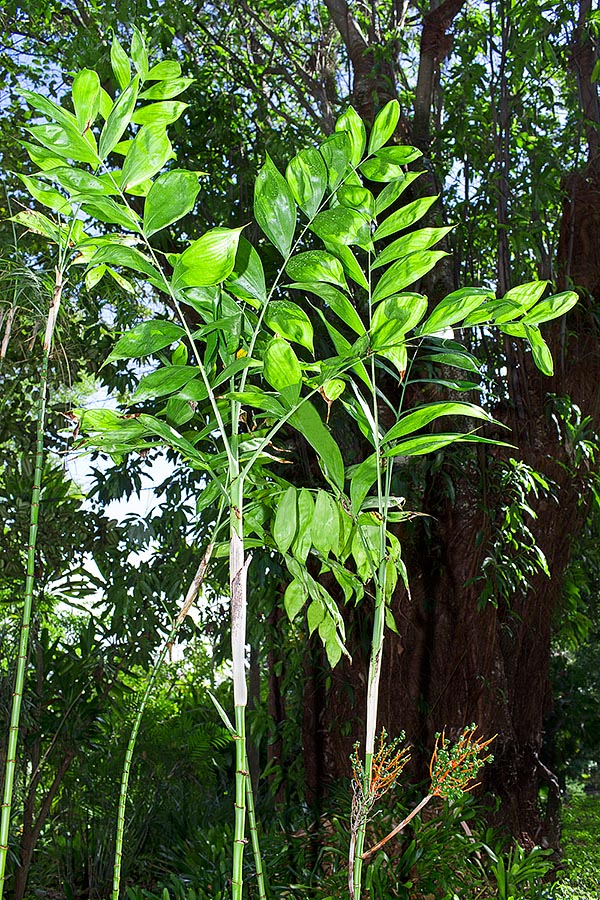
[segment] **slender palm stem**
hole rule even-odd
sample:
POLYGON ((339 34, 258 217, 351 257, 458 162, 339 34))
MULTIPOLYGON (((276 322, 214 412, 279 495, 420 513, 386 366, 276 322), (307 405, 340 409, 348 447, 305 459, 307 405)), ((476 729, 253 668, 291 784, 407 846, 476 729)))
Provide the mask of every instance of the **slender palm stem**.
POLYGON ((255 863, 259 900, 266 900, 266 893, 262 857, 259 841, 254 801, 254 797, 249 765, 247 755, 245 767, 248 774, 246 780, 246 793, 248 816, 248 820, 255 863))
POLYGON ((206 575, 214 544, 209 543, 187 592, 179 614, 165 642, 148 678, 136 715, 126 750, 120 789, 113 874, 112 900, 118 900, 120 892, 124 831, 125 825, 126 804, 131 767, 136 742, 144 712, 169 648, 175 639, 192 605, 198 594, 206 575))
POLYGON ((6 758, 4 788, 0 821, 0 900, 3 897, 14 784, 17 758, 18 736, 28 653, 35 581, 35 568, 40 499, 44 458, 44 435, 46 414, 49 362, 64 283, 64 271, 58 266, 55 271, 55 282, 47 319, 39 387, 40 391, 37 414, 35 467, 31 503, 27 556, 27 565, 22 618, 6 758))

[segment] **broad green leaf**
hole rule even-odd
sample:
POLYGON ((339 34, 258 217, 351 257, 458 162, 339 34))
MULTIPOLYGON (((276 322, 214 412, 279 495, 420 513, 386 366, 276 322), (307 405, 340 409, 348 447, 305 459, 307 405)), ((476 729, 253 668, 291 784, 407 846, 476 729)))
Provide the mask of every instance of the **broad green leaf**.
POLYGON ((119 87, 123 90, 129 85, 131 78, 131 69, 129 59, 125 51, 115 35, 113 39, 110 52, 111 66, 119 87))
POLYGON ((97 116, 100 108, 100 82, 98 74, 94 71, 89 69, 82 69, 75 77, 72 87, 72 98, 79 129, 83 132, 90 128, 97 116))
POLYGON ((122 245, 110 243, 100 246, 90 261, 88 268, 92 268, 96 265, 104 263, 127 267, 137 273, 145 275, 148 281, 161 290, 168 292, 168 286, 162 273, 154 267, 148 258, 135 248, 122 245))
POLYGON ((311 530, 311 524, 314 512, 314 501, 310 491, 303 487, 298 494, 298 527, 296 537, 292 545, 292 552, 296 560, 303 564, 305 563, 312 545, 311 530))
POLYGON ((344 482, 344 465, 340 450, 328 429, 323 423, 314 405, 309 401, 304 401, 299 408, 290 418, 290 424, 303 435, 319 456, 325 476, 336 487, 342 490, 344 482))
POLYGON ((465 352, 447 352, 439 351, 422 357, 425 359, 433 361, 436 365, 451 366, 467 371, 475 373, 479 375, 481 368, 477 359, 473 356, 465 352))
POLYGON ((297 580, 293 580, 287 587, 284 594, 284 607, 291 623, 303 608, 308 598, 308 592, 305 586, 297 580))
POLYGON ((177 78, 181 75, 181 66, 178 62, 171 60, 163 60, 152 67, 147 74, 147 80, 151 81, 168 80, 173 80, 177 78))
POLYGON ((135 138, 128 153, 123 166, 121 182, 121 189, 127 191, 132 187, 157 174, 162 168, 171 155, 172 147, 167 135, 165 125, 143 125, 135 138))
POLYGON ((421 218, 437 200, 437 195, 418 199, 410 203, 388 216, 385 220, 376 230, 373 236, 373 240, 376 241, 389 236, 401 230, 408 228, 421 218))
POLYGON ((371 192, 363 187, 355 185, 346 184, 339 187, 336 196, 340 205, 353 209, 362 214, 371 220, 375 219, 375 200, 371 192))
POLYGON ((335 623, 329 615, 326 615, 320 623, 318 627, 319 635, 324 646, 330 667, 334 669, 341 658, 343 650, 335 623))
POLYGON ((368 148, 369 155, 380 149, 394 134, 400 115, 400 108, 397 100, 390 100, 378 113, 373 124, 369 139, 368 148))
POLYGON ((132 398, 132 402, 139 402, 164 396, 176 392, 199 374, 198 368, 193 366, 181 366, 174 365, 163 367, 143 377, 140 382, 132 398))
POLYGON ((309 631, 311 635, 324 619, 325 613, 325 609, 324 605, 320 599, 316 597, 310 604, 307 611, 307 620, 309 631))
POLYGON ((448 295, 440 301, 424 324, 419 329, 419 334, 433 334, 463 321, 468 315, 481 306, 490 295, 490 290, 483 288, 462 288, 448 295))
POLYGON ((368 247, 371 242, 370 228, 368 219, 356 211, 339 206, 333 209, 325 210, 317 214, 310 225, 310 229, 318 235, 323 241, 333 241, 345 245, 356 244, 362 247, 368 247))
POLYGON ((140 223, 139 218, 133 210, 123 204, 115 202, 112 198, 108 197, 99 196, 90 201, 86 200, 82 201, 82 207, 85 212, 103 222, 118 225, 129 230, 138 231, 140 223))
POLYGON ((398 372, 401 380, 404 378, 408 363, 408 355, 406 345, 403 341, 393 346, 388 346, 376 349, 377 355, 386 359, 394 365, 398 372))
POLYGON ((131 55, 136 69, 140 77, 141 82, 145 81, 148 75, 148 56, 143 36, 137 27, 134 24, 131 46, 131 55))
POLYGON ((351 105, 337 120, 335 124, 335 132, 345 132, 348 136, 350 144, 350 162, 355 167, 358 165, 362 158, 366 144, 366 135, 365 126, 361 118, 351 105))
POLYGON ((415 293, 405 293, 391 296, 380 303, 375 310, 371 324, 372 342, 375 349, 381 348, 389 344, 395 343, 418 324, 427 311, 427 298, 423 295, 415 293))
POLYGON ((265 163, 259 172, 255 183, 254 206, 255 217, 261 229, 283 256, 287 257, 290 251, 296 226, 296 207, 292 192, 287 182, 279 172, 267 154, 265 163))
POLYGON ((128 85, 115 103, 102 130, 99 143, 99 157, 104 160, 117 145, 130 122, 136 103, 139 87, 139 76, 135 76, 133 80, 128 85))
POLYGON ((391 145, 380 149, 375 154, 378 159, 383 160, 394 165, 401 165, 405 166, 424 155, 418 148, 404 145, 396 146, 391 145))
POLYGON ((261 306, 266 302, 266 288, 264 271, 261 259, 254 247, 242 236, 240 236, 233 270, 227 280, 227 290, 240 299, 246 300, 256 307, 261 306))
POLYGON ((296 282, 303 282, 314 281, 331 283, 347 290, 347 285, 344 275, 343 267, 339 260, 330 254, 316 250, 297 254, 290 259, 285 268, 286 273, 296 282))
POLYGON ((482 443, 503 446, 511 446, 504 442, 481 437, 475 434, 445 433, 419 436, 407 439, 390 448, 383 453, 384 457, 409 456, 416 456, 436 452, 453 443, 482 443))
POLYGON ((510 301, 519 305, 523 313, 535 304, 543 295, 549 283, 548 281, 535 281, 516 286, 508 291, 502 299, 510 301))
POLYGON ((100 265, 86 272, 85 279, 85 283, 87 291, 91 291, 99 282, 107 271, 107 265, 100 265))
POLYGON ((138 418, 147 433, 158 436, 167 445, 179 450, 183 457, 191 463, 197 465, 206 471, 206 461, 204 455, 199 453, 195 448, 193 444, 185 438, 175 429, 166 423, 152 416, 144 414, 140 414, 138 418))
POLYGON ((248 384, 244 392, 234 391, 227 394, 227 398, 238 402, 243 405, 262 410, 277 418, 282 418, 285 414, 286 410, 272 394, 267 393, 260 388, 248 384))
POLYGON ((377 217, 393 203, 397 200, 400 195, 418 178, 425 172, 422 171, 418 172, 409 172, 387 184, 378 195, 375 202, 375 210, 377 217))
POLYGON ((281 553, 285 554, 291 545, 296 534, 298 524, 297 509, 297 491, 295 487, 291 486, 283 493, 279 501, 273 527, 273 537, 278 548, 281 553))
POLYGON ((27 129, 46 149, 59 156, 81 162, 87 163, 93 166, 98 165, 98 156, 94 147, 86 138, 81 135, 75 127, 67 127, 63 125, 50 124, 46 125, 37 125, 27 129))
POLYGON ((116 282, 123 290, 130 294, 135 294, 135 288, 132 283, 118 272, 111 267, 106 266, 106 271, 116 282))
POLYGON ((199 190, 197 174, 183 170, 172 170, 158 177, 152 186, 147 196, 144 209, 144 230, 148 237, 180 219, 193 209, 199 190))
POLYGON ((305 293, 307 292, 315 294, 321 298, 334 312, 340 319, 359 335, 364 334, 366 329, 355 309, 345 295, 334 287, 328 284, 321 282, 316 283, 312 282, 303 282, 290 284, 288 287, 299 290, 305 293))
POLYGON ((160 320, 149 320, 141 323, 121 336, 108 358, 107 362, 121 359, 140 358, 150 355, 184 338, 186 334, 185 329, 172 322, 160 320))
POLYGON ((302 381, 302 372, 297 356, 288 342, 282 338, 276 337, 270 341, 265 352, 263 374, 266 381, 281 394, 284 401, 287 405, 293 405, 299 401, 302 381))
POLYGON ((34 199, 43 205, 60 213, 70 214, 71 210, 71 201, 66 198, 60 193, 53 188, 48 187, 43 181, 33 177, 18 173, 18 176, 34 199))
POLYGON ((103 118, 105 122, 113 108, 113 100, 106 90, 101 86, 100 92, 99 111, 102 118, 103 118))
POLYGON ((326 401, 330 404, 332 403, 342 395, 346 386, 344 380, 337 378, 333 378, 324 382, 320 389, 320 392, 326 401))
POLYGON ((20 93, 30 106, 42 113, 49 119, 63 126, 68 130, 78 131, 78 123, 76 117, 71 113, 58 104, 39 93, 25 89, 21 89, 20 93))
POLYGON ((332 549, 337 552, 339 540, 339 514, 337 506, 330 494, 322 490, 318 490, 311 526, 311 536, 313 547, 325 555, 332 549))
POLYGON ((81 168, 62 166, 50 169, 44 177, 57 183, 71 194, 84 195, 88 197, 105 196, 118 193, 118 189, 109 183, 81 168))
POLYGON ((59 167, 65 167, 64 158, 49 150, 41 145, 32 143, 27 141, 18 142, 24 147, 33 163, 43 172, 50 171, 54 168, 59 167))
POLYGON ((194 78, 174 78, 176 79, 163 80, 154 85, 140 94, 140 99, 153 100, 159 101, 172 99, 185 91, 195 80, 194 78))
POLYGON ((146 105, 136 110, 133 115, 131 121, 135 124, 144 125, 149 124, 168 125, 178 120, 184 111, 190 105, 179 101, 162 101, 146 105))
POLYGON ((444 227, 440 228, 423 228, 400 237, 381 251, 372 263, 371 268, 375 269, 416 252, 427 250, 443 238, 451 231, 453 227, 444 227))
POLYGON ((44 236, 57 243, 61 243, 61 231, 52 221, 40 212, 31 210, 24 210, 9 219, 22 225, 31 231, 44 236))
POLYGON ((394 293, 399 292, 414 283, 434 268, 438 261, 449 254, 443 251, 419 251, 401 259, 391 265, 378 281, 372 296, 372 302, 375 303, 394 293))
POLYGON ((338 132, 325 140, 320 146, 320 151, 326 165, 328 174, 328 185, 331 190, 335 190, 347 172, 350 161, 351 150, 350 141, 346 132, 338 132))
POLYGON ((398 422, 390 428, 381 441, 385 443, 410 434, 442 416, 462 416, 479 419, 489 422, 495 421, 486 411, 474 404, 460 402, 444 401, 421 406, 417 409, 402 416, 398 422))
POLYGON ((356 467, 352 473, 350 483, 350 496, 353 514, 357 516, 362 507, 363 502, 373 485, 377 481, 378 465, 377 454, 373 453, 360 464, 356 467))
POLYGON ((350 247, 336 242, 332 240, 325 240, 325 245, 326 249, 340 260, 347 275, 350 278, 367 291, 369 290, 369 283, 363 271, 350 247))
POLYGON ((234 229, 214 228, 192 243, 176 260, 173 273, 173 284, 174 288, 216 285, 224 280, 233 272, 239 240, 242 228, 234 229))
POLYGON ((261 360, 257 360, 247 356, 242 356, 235 359, 228 365, 223 370, 214 380, 212 384, 214 389, 223 383, 230 381, 236 375, 243 370, 251 368, 256 369, 262 368, 263 364, 261 360))
POLYGON ((135 418, 130 417, 105 408, 106 409, 78 409, 73 412, 80 421, 82 430, 86 434, 92 434, 113 433, 124 441, 141 436, 144 430, 143 425, 135 418))
POLYGON ((381 537, 379 525, 362 525, 360 529, 356 529, 352 541, 352 553, 356 566, 356 570, 359 577, 364 583, 373 577, 378 567, 381 549, 380 544, 381 537))
POLYGON ((300 344, 313 352, 313 328, 307 313, 296 304, 286 300, 270 302, 265 312, 264 319, 265 325, 278 335, 290 341, 300 344))
POLYGON ((289 163, 286 172, 286 178, 292 192, 293 196, 301 210, 311 219, 317 212, 327 188, 328 180, 327 168, 321 154, 315 148, 307 148, 296 155, 289 163))
POLYGON ((547 298, 538 303, 531 311, 526 314, 522 321, 524 325, 531 326, 535 326, 559 317, 567 313, 578 301, 578 297, 576 293, 571 291, 566 291, 547 298))
POLYGON ((552 356, 549 348, 536 325, 524 324, 525 333, 531 347, 533 358, 538 369, 544 374, 548 376, 552 376, 554 370, 552 356))
POLYGON ((389 183, 403 178, 406 174, 402 166, 392 164, 376 157, 373 157, 368 159, 359 166, 360 172, 370 181, 381 183, 389 183))

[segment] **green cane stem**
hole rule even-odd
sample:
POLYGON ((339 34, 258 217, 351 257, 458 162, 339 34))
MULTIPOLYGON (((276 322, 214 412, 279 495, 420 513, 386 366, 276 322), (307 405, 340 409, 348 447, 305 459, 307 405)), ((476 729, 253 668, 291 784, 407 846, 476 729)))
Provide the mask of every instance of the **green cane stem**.
POLYGON ((35 466, 31 502, 27 555, 27 565, 23 607, 17 663, 11 713, 5 769, 4 791, 0 821, 0 900, 3 898, 14 785, 17 758, 18 736, 28 653, 35 581, 35 569, 40 499, 44 458, 44 436, 47 400, 49 360, 52 348, 55 327, 64 285, 62 270, 57 267, 55 271, 55 283, 47 320, 40 377, 40 392, 37 414, 35 466))

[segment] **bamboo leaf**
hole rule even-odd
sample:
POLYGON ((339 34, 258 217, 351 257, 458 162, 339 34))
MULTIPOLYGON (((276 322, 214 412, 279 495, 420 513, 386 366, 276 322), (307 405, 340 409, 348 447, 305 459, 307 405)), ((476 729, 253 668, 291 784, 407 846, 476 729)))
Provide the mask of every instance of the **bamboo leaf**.
POLYGON ((279 391, 287 405, 293 405, 299 401, 302 381, 302 371, 297 357, 289 343, 282 338, 276 337, 270 341, 265 352, 264 361, 263 375, 268 384, 279 391))
POLYGON ((138 28, 134 24, 131 46, 131 55, 136 69, 140 77, 141 82, 145 81, 148 75, 149 61, 144 39, 138 28))
POLYGON ((308 598, 308 592, 305 586, 297 580, 293 580, 287 587, 284 594, 284 607, 291 623, 303 608, 308 598))
POLYGON ((362 247, 370 246, 371 240, 369 221, 358 212, 344 207, 337 207, 333 209, 323 211, 317 214, 309 228, 324 241, 333 241, 344 245, 356 244, 362 247))
POLYGON ((303 212, 312 220, 318 210, 326 190, 328 182, 327 168, 321 154, 315 148, 307 148, 296 155, 290 162, 286 170, 286 178, 294 198, 303 212))
POLYGON ((159 320, 150 320, 139 324, 121 336, 108 358, 107 362, 120 359, 138 358, 148 356, 184 338, 186 333, 182 327, 172 322, 159 320))
POLYGON ((326 249, 340 260, 347 275, 360 286, 368 291, 369 289, 369 283, 361 267, 349 246, 330 240, 325 242, 326 249))
POLYGON ((397 200, 400 195, 418 178, 425 172, 421 171, 419 172, 409 172, 394 180, 389 182, 378 195, 375 202, 375 210, 377 217, 393 203, 397 200))
POLYGON ((554 370, 551 352, 549 348, 536 325, 525 324, 524 327, 526 336, 530 344, 534 361, 538 369, 544 374, 548 376, 552 376, 554 370))
POLYGON ((139 251, 132 247, 114 243, 110 243, 100 247, 90 261, 88 268, 92 268, 101 263, 108 263, 126 267, 140 274, 145 275, 151 284, 168 293, 168 285, 162 273, 139 251))
POLYGON ((89 69, 82 69, 75 77, 72 87, 72 98, 79 129, 83 132, 90 128, 97 116, 100 108, 100 82, 98 74, 94 71, 89 69))
POLYGON ((427 251, 415 252, 391 265, 378 281, 372 296, 372 302, 376 303, 392 294, 396 293, 413 284, 419 279, 433 269, 439 260, 448 255, 445 251, 427 251))
POLYGON ((143 125, 135 138, 126 157, 122 171, 121 186, 122 190, 127 191, 132 187, 152 177, 158 173, 172 154, 172 147, 167 135, 165 125, 143 125))
POLYGON ((397 100, 391 100, 379 111, 374 121, 369 140, 368 149, 369 155, 380 149, 394 134, 400 115, 400 108, 397 100))
POLYGON ((529 312, 525 316, 522 321, 524 325, 531 326, 536 326, 544 322, 550 321, 566 314, 569 310, 575 306, 578 301, 578 295, 574 292, 570 291, 566 291, 547 298, 539 303, 529 312))
POLYGON ((322 421, 316 409, 310 401, 304 401, 297 411, 290 418, 290 424, 303 435, 319 456, 325 475, 334 486, 342 490, 344 482, 344 465, 339 447, 322 421))
POLYGON ((431 197, 420 198, 410 203, 388 216, 385 220, 376 230, 373 236, 373 240, 376 241, 409 227, 424 216, 425 214, 437 200, 439 196, 429 196, 431 197))
POLYGON ((84 194, 89 197, 104 196, 118 193, 117 188, 94 175, 80 168, 61 165, 53 168, 43 176, 47 179, 57 182, 71 194, 84 194))
POLYGON ((337 550, 339 541, 339 515, 337 507, 332 497, 326 491, 318 490, 311 525, 311 540, 314 548, 326 556, 332 548, 337 550))
POLYGON ((31 210, 24 210, 9 219, 22 225, 31 231, 44 236, 48 238, 57 244, 61 243, 61 232, 54 222, 40 212, 31 210))
POLYGON ((406 414, 393 426, 389 430, 382 439, 383 444, 405 436, 425 426, 443 416, 462 416, 480 419, 490 423, 496 421, 482 408, 470 403, 447 401, 443 401, 426 405, 406 414))
POLYGON ((261 258, 255 249, 244 237, 240 235, 233 271, 228 277, 227 284, 227 290, 238 298, 249 301, 253 306, 262 306, 267 300, 266 292, 265 276, 261 258))
POLYGON ((146 198, 144 210, 144 230, 148 237, 182 218, 193 209, 199 191, 198 176, 192 172, 181 170, 172 170, 158 177, 152 186, 146 198))
POLYGON ((118 225, 130 231, 138 231, 140 224, 137 214, 131 209, 123 204, 115 202, 111 197, 103 196, 97 196, 91 201, 86 199, 82 201, 82 207, 86 213, 105 223, 118 225))
POLYGON ((354 515, 358 515, 362 508, 363 502, 377 479, 378 469, 378 461, 377 454, 374 453, 369 456, 359 465, 352 471, 350 482, 350 495, 352 510, 354 515))
POLYGON ((362 159, 366 144, 366 135, 365 126, 361 118, 351 105, 337 120, 335 124, 335 132, 345 132, 348 137, 350 145, 350 162, 355 168, 362 159))
POLYGON ((328 184, 331 191, 335 190, 347 172, 350 160, 351 150, 350 141, 346 132, 338 132, 325 140, 320 146, 320 150, 326 165, 328 173, 328 184))
POLYGON ((419 334, 433 334, 461 322, 472 312, 483 305, 485 301, 490 295, 490 291, 484 288, 462 288, 443 298, 426 321, 419 329, 419 334))
POLYGON ((314 512, 314 501, 310 491, 303 487, 299 492, 297 497, 298 519, 298 524, 297 533, 291 549, 295 559, 304 565, 312 545, 311 528, 311 524, 314 512))
POLYGON ((68 127, 64 125, 52 124, 33 126, 27 130, 47 149, 58 156, 96 166, 98 162, 98 156, 95 150, 95 146, 79 133, 75 127, 68 127))
POLYGON ((173 60, 164 60, 154 65, 148 72, 146 80, 150 81, 169 80, 173 80, 177 78, 181 75, 181 65, 177 62, 173 60))
POLYGON ((365 327, 355 309, 344 294, 331 285, 321 282, 316 283, 312 282, 301 282, 288 285, 288 287, 294 289, 315 294, 321 298, 345 324, 349 326, 356 334, 361 335, 365 333, 365 327))
POLYGON ((112 42, 110 54, 111 66, 119 87, 123 90, 129 85, 131 78, 131 69, 129 59, 125 51, 115 35, 112 42))
POLYGON ((135 76, 124 90, 115 103, 106 121, 100 136, 99 147, 99 156, 103 161, 117 145, 130 122, 136 102, 139 88, 139 77, 135 76))
POLYGON ((347 285, 344 275, 343 266, 337 258, 323 251, 314 250, 295 255, 289 260, 285 268, 286 273, 296 282, 308 282, 313 281, 330 283, 347 290, 347 285))
POLYGON ((378 349, 390 344, 396 343, 419 323, 427 310, 427 298, 423 295, 415 293, 405 293, 391 296, 381 302, 376 308, 372 318, 371 328, 373 349, 378 349))
POLYGON ((291 545, 294 539, 298 525, 297 506, 297 492, 295 487, 289 486, 280 498, 273 527, 273 537, 278 548, 281 553, 285 554, 291 545))
POLYGON ((502 299, 519 305, 522 312, 525 312, 531 307, 542 297, 549 283, 548 281, 535 281, 516 286, 508 291, 502 299))
POLYGON ((423 228, 398 238, 380 252, 373 262, 371 268, 375 269, 416 252, 428 250, 432 246, 442 239, 451 231, 453 227, 444 227, 442 228, 423 228))
POLYGON ((215 285, 225 280, 233 272, 239 240, 242 228, 232 229, 214 228, 192 243, 176 260, 173 273, 173 285, 176 289, 184 287, 208 286, 215 285))
POLYGON ((423 455, 437 451, 451 444, 459 442, 464 443, 482 443, 503 446, 512 446, 502 441, 488 439, 474 434, 446 433, 442 434, 425 435, 406 439, 383 453, 384 457, 409 456, 423 455))
POLYGON ((287 182, 279 172, 268 155, 259 173, 255 184, 254 211, 257 222, 264 233, 284 257, 288 256, 293 240, 296 223, 296 207, 292 192, 287 182))
POLYGON ((199 369, 193 366, 184 366, 173 365, 163 367, 143 377, 132 397, 132 402, 136 403, 165 396, 177 391, 199 375, 199 369))
POLYGON ((180 78, 162 80, 140 94, 140 99, 157 101, 170 100, 184 92, 190 85, 194 83, 195 79, 190 77, 180 78))
POLYGON ((305 347, 313 353, 313 327, 307 314, 297 304, 284 300, 282 301, 271 301, 266 310, 264 320, 267 327, 280 336, 305 347))
POLYGON ((131 121, 135 124, 143 125, 150 124, 162 125, 166 126, 178 120, 189 104, 178 101, 160 101, 142 107, 136 110, 132 116, 131 121))

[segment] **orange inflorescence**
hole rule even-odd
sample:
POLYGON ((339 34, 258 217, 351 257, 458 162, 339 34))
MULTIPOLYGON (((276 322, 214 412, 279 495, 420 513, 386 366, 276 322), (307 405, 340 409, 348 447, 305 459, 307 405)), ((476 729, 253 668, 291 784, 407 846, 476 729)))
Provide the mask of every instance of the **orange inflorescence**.
POLYGON ((431 786, 430 794, 453 800, 459 799, 462 794, 477 785, 469 783, 474 780, 482 766, 494 758, 490 755, 482 756, 483 751, 491 744, 495 736, 485 742, 475 738, 476 725, 472 724, 464 729, 457 742, 452 746, 447 744, 445 733, 436 735, 436 742, 430 765, 431 786))
POLYGON ((404 734, 387 744, 386 741, 387 735, 383 728, 379 738, 379 746, 373 759, 369 794, 376 800, 387 792, 393 785, 410 759, 410 749, 406 747, 398 747, 404 738, 404 734))

